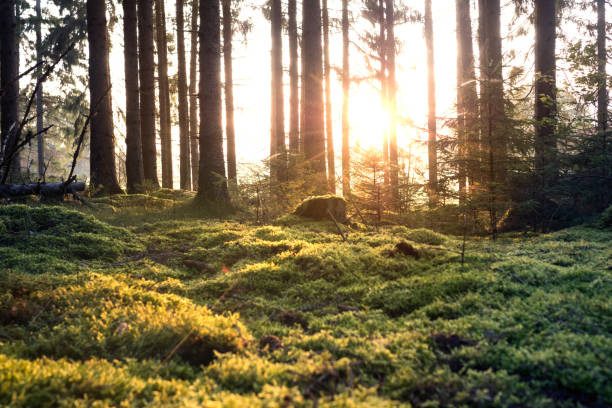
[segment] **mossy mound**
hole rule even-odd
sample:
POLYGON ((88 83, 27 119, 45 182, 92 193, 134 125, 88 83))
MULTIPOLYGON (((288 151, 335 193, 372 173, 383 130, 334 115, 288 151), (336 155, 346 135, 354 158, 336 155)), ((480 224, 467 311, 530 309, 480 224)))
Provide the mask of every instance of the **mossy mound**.
POLYGON ((346 208, 346 201, 341 197, 333 195, 325 195, 323 196, 316 196, 310 197, 303 201, 294 211, 294 215, 319 220, 330 219, 330 212, 336 221, 343 223, 347 221, 346 208))

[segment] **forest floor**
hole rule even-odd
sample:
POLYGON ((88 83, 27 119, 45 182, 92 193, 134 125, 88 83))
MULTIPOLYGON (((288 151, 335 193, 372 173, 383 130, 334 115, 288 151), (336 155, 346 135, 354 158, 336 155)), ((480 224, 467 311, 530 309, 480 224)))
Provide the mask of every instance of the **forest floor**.
POLYGON ((97 200, 94 209, 70 204, 0 206, 0 405, 15 407, 87 406, 322 407, 377 407, 400 406, 435 407, 612 407, 612 231, 585 225, 549 234, 505 234, 496 241, 474 238, 467 240, 464 266, 461 262, 461 239, 424 230, 391 225, 376 232, 352 229, 345 243, 330 222, 308 222, 289 215, 263 227, 243 219, 212 219, 188 206, 189 194, 163 191, 151 196, 127 196, 97 200))

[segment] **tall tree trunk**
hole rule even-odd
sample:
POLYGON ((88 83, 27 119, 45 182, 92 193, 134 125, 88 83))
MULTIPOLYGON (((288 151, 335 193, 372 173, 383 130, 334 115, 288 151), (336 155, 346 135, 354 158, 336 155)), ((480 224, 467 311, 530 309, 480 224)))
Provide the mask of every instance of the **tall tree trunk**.
POLYGON ((540 0, 535 3, 535 76, 535 119, 536 123, 535 130, 535 164, 536 172, 541 176, 545 186, 550 186, 556 178, 557 173, 556 144, 556 71, 555 51, 556 29, 556 0, 540 0))
POLYGON ((199 32, 200 48, 199 54, 200 68, 199 93, 200 123, 200 150, 198 200, 224 203, 230 201, 227 188, 223 148, 222 111, 221 88, 220 38, 221 34, 219 0, 202 0, 199 5, 200 15, 200 28, 199 32))
POLYGON ((387 33, 386 46, 388 78, 387 84, 388 100, 389 124, 389 153, 391 194, 392 204, 395 209, 399 208, 399 187, 398 172, 399 168, 398 157, 397 134, 397 117, 396 94, 397 90, 396 77, 394 23, 394 0, 386 0, 386 29, 387 33))
POLYGON ((155 128, 155 103, 153 31, 153 0, 138 0, 138 29, 140 100, 140 130, 142 149, 144 176, 148 187, 159 188, 157 170, 157 160, 155 128))
POLYGON ((0 171, 9 172, 9 178, 13 181, 19 181, 20 159, 16 149, 18 141, 16 139, 17 135, 14 130, 18 122, 19 70, 19 59, 18 48, 16 4, 15 0, 3 0, 0 5, 0 65, 1 71, 0 86, 2 90, 0 108, 0 138, 5 166, 9 164, 6 160, 10 161, 10 168, 6 167, 0 171))
POLYGON ((270 154, 270 168, 271 182, 274 183, 285 181, 286 171, 286 166, 284 122, 283 72, 282 65, 282 12, 280 0, 271 0, 271 36, 272 40, 271 61, 271 131, 270 154))
POLYGON ((436 117, 435 73, 434 66, 434 53, 433 26, 431 4, 431 0, 425 0, 425 37, 427 52, 428 99, 428 158, 429 180, 429 203, 430 207, 434 207, 438 205, 438 180, 437 157, 437 140, 436 117))
POLYGON ((342 182, 343 196, 350 197, 351 188, 350 183, 350 132, 349 109, 350 76, 349 55, 349 27, 348 4, 348 0, 342 0, 342 59, 342 87, 343 91, 342 114, 342 182))
POLYGON ((187 81, 184 32, 184 0, 176 0, 177 47, 178 65, 178 104, 179 126, 180 160, 180 185, 183 190, 191 190, 190 147, 189 126, 189 110, 187 94, 187 81))
POLYGON ((123 6, 124 16, 123 20, 124 38, 124 58, 126 101, 126 110, 125 114, 126 118, 126 167, 127 189, 128 193, 135 193, 140 191, 144 183, 144 176, 143 159, 140 128, 140 116, 138 65, 137 15, 136 4, 136 0, 123 0, 123 6))
POLYGON ((198 0, 192 0, 191 19, 191 33, 190 56, 190 66, 189 97, 190 101, 189 110, 190 147, 191 153, 191 166, 193 189, 197 189, 199 173, 199 158, 198 125, 198 119, 197 72, 198 50, 198 23, 199 7, 198 0))
POLYGON ((327 190, 325 159, 324 117, 323 98, 322 71, 321 22, 321 15, 320 0, 303 0, 303 7, 303 69, 304 105, 303 136, 305 157, 315 174, 315 187, 318 192, 323 192, 327 190))
POLYGON ((90 173, 92 186, 108 194, 121 193, 116 174, 115 159, 115 147, 112 106, 111 101, 111 84, 108 53, 109 53, 106 17, 106 5, 105 0, 87 0, 87 28, 89 48, 90 118, 90 173))
MULTIPOLYGON (((41 82, 36 94, 36 129, 38 134, 37 139, 37 151, 38 173, 38 177, 42 180, 45 174, 45 149, 43 127, 44 127, 43 114, 43 84, 41 82)), ((37 76, 40 80, 42 76, 42 32, 41 28, 42 24, 42 14, 40 0, 36 0, 35 10, 36 14, 36 22, 35 26, 36 34, 36 48, 37 76)))
POLYGON ((460 197, 464 197, 466 190, 466 186, 469 182, 470 187, 474 186, 477 168, 479 144, 477 126, 477 115, 478 105, 475 75, 470 9, 470 0, 456 0, 456 24, 458 49, 457 56, 457 127, 459 151, 458 176, 460 197))
POLYGON ((299 150, 299 85, 298 62, 298 46, 297 23, 297 13, 296 0, 288 0, 288 25, 289 47, 289 66, 290 88, 290 98, 289 107, 290 111, 289 138, 289 148, 292 154, 296 154, 299 150))
POLYGON ((170 112, 169 83, 167 70, 168 66, 167 49, 166 19, 165 16, 165 0, 155 0, 156 10, 156 29, 157 41, 158 63, 159 99, 160 123, 161 159, 162 165, 162 187, 173 189, 172 143, 171 133, 170 112))
POLYGON ((227 154, 228 180, 232 183, 237 183, 237 178, 236 148, 235 141, 234 112, 233 83, 232 38, 233 33, 231 7, 231 0, 222 0, 223 32, 224 79, 225 102, 226 124, 227 154))
MULTIPOLYGON (((381 94, 381 103, 384 112, 388 107, 388 86, 387 65, 386 34, 385 11, 385 0, 379 0, 378 16, 379 30, 379 42, 380 72, 381 94)), ((387 188, 390 182, 389 175, 389 134, 385 126, 381 126, 383 133, 383 145, 382 149, 384 166, 384 184, 387 188)))
POLYGON ((597 13, 598 17, 597 30, 597 42, 598 64, 599 85, 598 90, 598 132, 602 140, 602 149, 605 155, 607 150, 606 145, 606 136, 608 121, 608 102, 607 79, 606 68, 607 62, 606 39, 606 23, 605 8, 606 4, 605 0, 597 0, 597 13))
POLYGON ((333 139, 333 121, 332 114, 331 91, 331 71, 329 45, 329 21, 327 0, 322 0, 322 13, 323 35, 323 47, 324 69, 325 93, 325 118, 326 134, 327 156, 327 165, 329 189, 332 194, 336 193, 335 157, 333 139))

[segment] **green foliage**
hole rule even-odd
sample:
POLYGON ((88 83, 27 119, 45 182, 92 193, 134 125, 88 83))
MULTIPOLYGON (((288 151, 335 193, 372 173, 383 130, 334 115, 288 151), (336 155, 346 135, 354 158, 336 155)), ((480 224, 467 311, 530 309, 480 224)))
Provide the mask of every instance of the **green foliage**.
POLYGON ((611 228, 612 226, 612 206, 609 206, 601 215, 599 221, 599 226, 603 228, 611 228))

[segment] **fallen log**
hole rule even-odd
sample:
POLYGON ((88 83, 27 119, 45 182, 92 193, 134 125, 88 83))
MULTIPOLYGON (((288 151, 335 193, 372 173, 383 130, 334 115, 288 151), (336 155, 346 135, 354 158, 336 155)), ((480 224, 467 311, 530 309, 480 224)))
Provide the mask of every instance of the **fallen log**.
POLYGON ((32 195, 37 195, 45 197, 63 196, 65 194, 70 194, 78 196, 77 192, 85 190, 86 184, 85 182, 72 182, 67 184, 63 182, 53 182, 51 183, 40 183, 18 184, 8 184, 0 185, 0 198, 8 199, 32 195))

